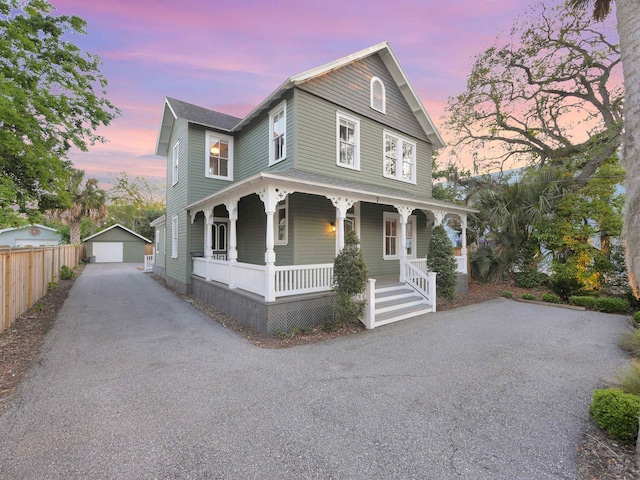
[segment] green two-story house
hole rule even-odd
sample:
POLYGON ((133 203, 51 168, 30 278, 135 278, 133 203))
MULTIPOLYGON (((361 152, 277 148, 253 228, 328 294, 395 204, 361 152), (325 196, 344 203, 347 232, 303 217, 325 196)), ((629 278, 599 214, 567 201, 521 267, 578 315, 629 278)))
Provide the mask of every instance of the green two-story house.
MULTIPOLYGON (((435 310, 435 276, 426 271, 426 259, 430 229, 450 215, 458 216, 464 231, 468 208, 432 199, 431 153, 445 145, 388 43, 383 43, 289 78, 243 119, 166 97, 155 153, 167 158, 167 213, 152 223, 156 230, 154 271, 179 291, 189 292, 264 333, 318 324, 332 316, 332 269, 335 256, 344 245, 345 232, 356 230, 370 275, 366 326, 372 327, 435 310)), ((462 284, 466 284, 466 247, 463 243, 458 265, 462 284)))

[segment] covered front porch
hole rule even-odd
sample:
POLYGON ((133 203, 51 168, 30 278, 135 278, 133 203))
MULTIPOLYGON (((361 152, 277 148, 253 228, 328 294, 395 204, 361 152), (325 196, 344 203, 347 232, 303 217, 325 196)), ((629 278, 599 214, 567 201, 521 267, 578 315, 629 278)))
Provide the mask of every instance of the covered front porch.
POLYGON ((361 247, 370 270, 371 282, 368 303, 373 305, 375 279, 395 280, 412 288, 434 312, 436 305, 435 274, 430 275, 426 266, 427 246, 431 228, 444 222, 448 215, 457 215, 462 227, 462 247, 458 262, 458 271, 467 274, 466 214, 469 209, 445 204, 426 197, 413 198, 379 188, 375 192, 292 178, 283 174, 262 174, 206 198, 187 207, 194 227, 193 276, 242 294, 247 294, 267 304, 289 301, 301 296, 330 294, 333 283, 333 259, 344 246, 345 232, 354 229, 361 240, 361 247), (202 236, 199 245, 196 238, 199 232, 202 236), (261 243, 263 255, 258 253, 261 243))

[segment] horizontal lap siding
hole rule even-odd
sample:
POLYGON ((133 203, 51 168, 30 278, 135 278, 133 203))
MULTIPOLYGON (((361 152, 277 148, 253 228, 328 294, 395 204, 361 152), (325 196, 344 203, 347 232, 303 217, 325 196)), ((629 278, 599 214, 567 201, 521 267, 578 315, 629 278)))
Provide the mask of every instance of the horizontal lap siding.
POLYGON ((166 245, 165 243, 164 232, 166 228, 166 224, 163 224, 155 228, 155 234, 159 239, 157 252, 154 251, 155 256, 154 259, 154 263, 159 266, 164 268, 165 266, 166 245))
POLYGON ((418 195, 431 195, 431 147, 428 143, 404 135, 404 137, 416 143, 416 185, 383 177, 383 130, 394 131, 368 118, 359 116, 348 110, 303 91, 296 91, 296 110, 298 121, 296 133, 296 168, 302 170, 390 188, 399 189, 418 195), (336 114, 339 111, 360 119, 360 170, 357 171, 337 166, 336 157, 337 134, 336 129, 336 114))
POLYGON ((184 208, 188 203, 188 177, 189 169, 187 168, 189 156, 188 125, 184 119, 177 119, 174 124, 168 151, 167 169, 166 230, 167 247, 166 260, 166 275, 179 282, 186 285, 189 281, 190 263, 187 259, 188 248, 187 243, 187 234, 188 216, 184 208), (177 185, 172 185, 172 153, 176 140, 180 140, 179 155, 179 179, 177 185), (172 220, 173 216, 178 216, 178 258, 171 258, 172 234, 172 220))
POLYGON ((295 222, 294 236, 295 234, 295 264, 312 264, 333 263, 335 256, 335 232, 331 231, 330 221, 335 221, 335 209, 332 204, 327 198, 323 197, 297 193, 290 197, 290 204, 291 216, 295 222))

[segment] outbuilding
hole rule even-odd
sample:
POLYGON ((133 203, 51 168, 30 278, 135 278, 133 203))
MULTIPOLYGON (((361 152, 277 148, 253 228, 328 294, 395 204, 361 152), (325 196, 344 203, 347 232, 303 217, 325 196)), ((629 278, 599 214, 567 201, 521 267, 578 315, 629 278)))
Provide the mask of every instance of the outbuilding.
POLYGON ((30 226, 0 229, 0 245, 4 245, 12 247, 43 246, 57 245, 62 243, 62 235, 55 229, 39 224, 29 225, 30 226))
POLYGON ((145 245, 153 243, 150 240, 134 232, 119 224, 116 224, 84 239, 83 241, 86 245, 86 255, 96 263, 140 263, 144 262, 145 249, 145 245))

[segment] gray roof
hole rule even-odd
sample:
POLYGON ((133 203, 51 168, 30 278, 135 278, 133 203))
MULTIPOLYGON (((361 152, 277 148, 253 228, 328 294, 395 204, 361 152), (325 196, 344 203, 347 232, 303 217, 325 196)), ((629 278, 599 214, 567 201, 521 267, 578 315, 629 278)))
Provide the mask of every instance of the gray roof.
POLYGON ((202 125, 229 131, 243 119, 236 117, 202 107, 169 97, 165 97, 174 113, 178 117, 202 125))

